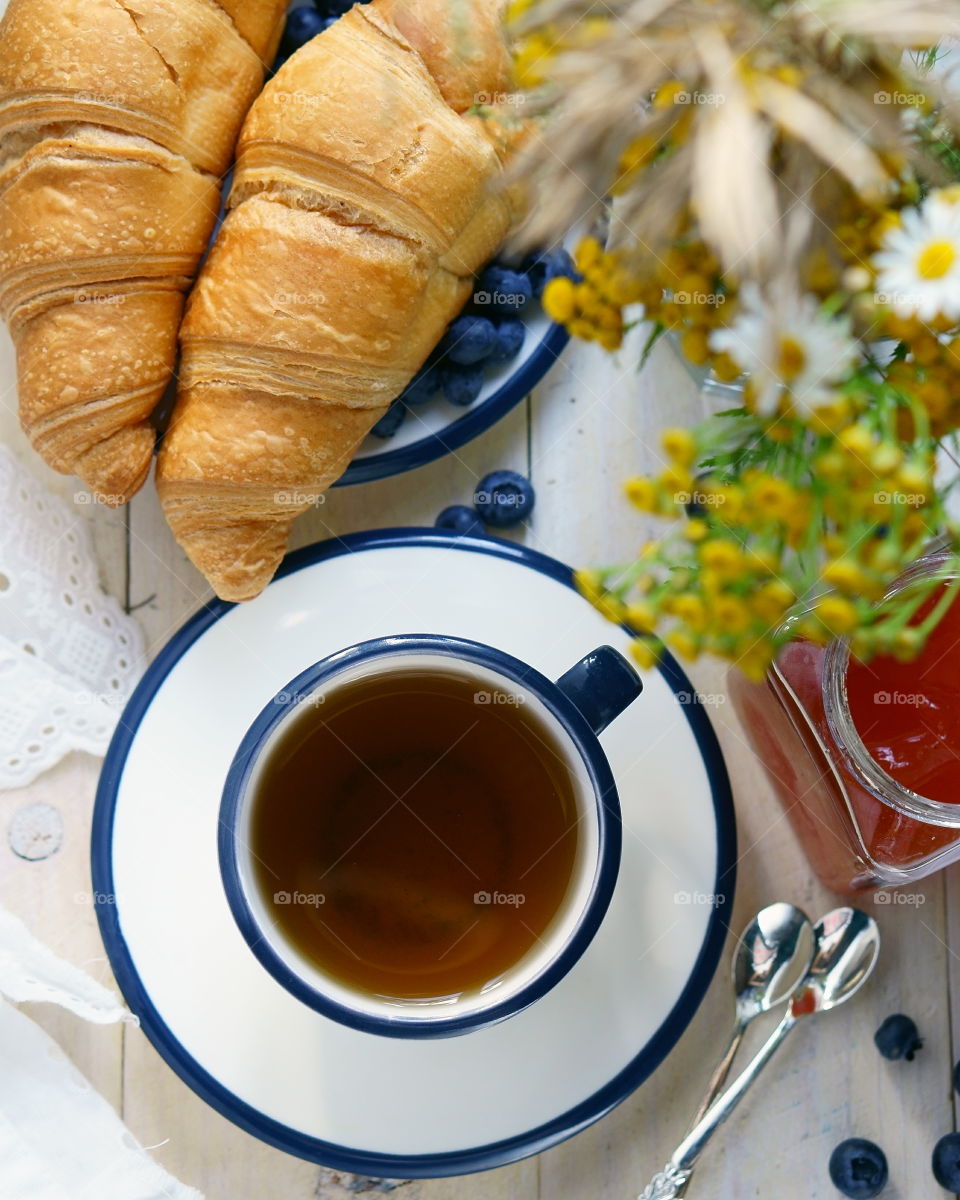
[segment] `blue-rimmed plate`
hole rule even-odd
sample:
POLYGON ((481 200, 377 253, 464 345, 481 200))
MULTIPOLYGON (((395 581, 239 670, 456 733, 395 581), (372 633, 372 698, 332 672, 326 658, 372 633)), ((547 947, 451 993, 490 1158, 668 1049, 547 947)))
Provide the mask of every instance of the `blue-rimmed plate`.
POLYGON ((431 530, 387 530, 332 540, 291 555, 267 591, 247 606, 212 602, 182 628, 153 663, 126 709, 107 756, 97 796, 93 836, 93 879, 101 929, 120 988, 148 1036, 173 1069, 202 1097, 248 1132, 290 1153, 341 1169, 377 1176, 438 1176, 488 1169, 542 1150, 600 1118, 647 1078, 680 1037, 704 995, 722 947, 734 883, 735 828, 728 782, 716 738, 685 676, 671 660, 645 677, 645 693, 600 736, 620 791, 624 828, 622 868, 607 915, 586 954, 550 993, 517 1017, 475 1033, 424 1042, 384 1038, 343 1027, 301 1004, 264 970, 233 923, 218 873, 217 820, 222 785, 236 746, 265 701, 310 663, 347 644, 395 632, 444 632, 492 644, 556 678, 573 660, 604 641, 626 649, 628 635, 610 625, 572 589, 569 568, 519 545, 486 539, 455 539, 431 530))
POLYGON ((521 315, 527 333, 519 355, 510 363, 487 367, 485 385, 478 399, 467 409, 455 407, 438 394, 430 401, 408 411, 405 421, 396 434, 386 439, 371 435, 366 438, 350 465, 334 486, 344 486, 383 478, 422 466, 457 449, 478 436, 513 409, 542 379, 569 340, 567 330, 546 317, 537 301, 532 301, 521 315))

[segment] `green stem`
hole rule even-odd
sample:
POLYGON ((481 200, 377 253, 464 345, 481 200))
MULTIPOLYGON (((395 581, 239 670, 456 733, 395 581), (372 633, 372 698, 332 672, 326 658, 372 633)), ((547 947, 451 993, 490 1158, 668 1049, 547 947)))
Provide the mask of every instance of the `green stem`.
POLYGON ((960 577, 950 582, 945 589, 940 599, 925 619, 917 628, 921 637, 925 639, 936 626, 950 608, 960 589, 960 577))

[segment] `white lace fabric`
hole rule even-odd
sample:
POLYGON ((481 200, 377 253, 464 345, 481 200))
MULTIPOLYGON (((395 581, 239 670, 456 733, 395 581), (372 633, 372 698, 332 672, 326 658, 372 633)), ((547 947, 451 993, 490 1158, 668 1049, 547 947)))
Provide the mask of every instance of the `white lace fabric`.
POLYGON ((102 756, 122 710, 144 668, 144 644, 140 628, 100 586, 88 525, 68 503, 47 491, 4 445, 0 448, 0 588, 0 788, 23 787, 74 748, 102 756))
POLYGON ((97 1093, 52 1040, 35 1022, 8 1002, 31 1000, 55 1003, 89 1021, 101 1024, 136 1020, 110 991, 77 967, 62 960, 30 934, 19 919, 0 906, 0 1176, 0 1196, 14 1200, 203 1200, 202 1195, 168 1175, 139 1145, 104 1098, 97 1093))

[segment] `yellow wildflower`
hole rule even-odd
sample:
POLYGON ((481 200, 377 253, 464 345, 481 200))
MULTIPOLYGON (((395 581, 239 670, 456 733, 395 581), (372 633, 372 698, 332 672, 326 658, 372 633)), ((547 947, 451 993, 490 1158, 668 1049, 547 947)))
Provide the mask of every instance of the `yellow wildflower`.
POLYGON ((743 554, 741 548, 732 540, 725 538, 715 538, 703 543, 700 547, 699 552, 700 560, 705 568, 711 568, 720 575, 729 576, 736 574, 743 566, 743 554))
POLYGON ((692 542, 701 542, 708 537, 710 530, 706 521, 699 517, 695 517, 687 521, 683 530, 683 534, 686 539, 692 542))
POLYGON ((685 468, 693 465, 697 456, 697 446, 695 438, 688 430, 678 427, 674 427, 664 430, 661 436, 661 444, 668 457, 675 463, 685 468))
POLYGON ((628 499, 640 510, 646 512, 653 512, 657 511, 658 492, 656 487, 650 479, 643 477, 637 477, 627 481, 625 488, 628 499))
POLYGON ((859 623, 859 615, 857 609, 849 600, 839 596, 826 596, 819 600, 816 607, 817 616, 827 630, 836 637, 852 632, 859 623))
POLYGON ((666 641, 680 656, 689 661, 693 661, 699 656, 700 648, 698 640, 690 633, 682 629, 676 629, 667 634, 666 641))
POLYGON ((780 621, 787 610, 794 602, 796 598, 792 589, 786 584, 779 580, 770 580, 759 588, 751 598, 751 606, 756 616, 766 623, 771 626, 780 621))
POLYGON ((848 594, 857 594, 864 590, 867 580, 861 567, 855 562, 848 558, 838 558, 827 563, 822 570, 822 579, 841 592, 848 594))
POLYGON ((766 474, 761 474, 747 486, 748 503, 755 507, 759 516, 769 515, 777 519, 785 519, 794 512, 797 501, 795 489, 785 481, 766 474))
POLYGON ((632 641, 630 647, 631 654, 637 664, 643 669, 652 669, 656 667, 659 657, 655 648, 656 644, 645 638, 637 638, 632 641))
POLYGON ((573 581, 578 591, 588 600, 592 603, 602 595, 602 577, 599 572, 587 569, 574 570, 573 581))
POLYGON ((860 459, 868 460, 874 448, 874 439, 870 431, 864 425, 854 424, 848 426, 840 432, 837 439, 841 446, 860 459))
POLYGON ((774 650, 772 644, 763 639, 746 651, 737 659, 735 664, 750 681, 757 683, 762 683, 766 676, 774 657, 774 650))
POLYGON ((673 606, 674 614, 692 630, 696 632, 702 632, 706 626, 707 614, 703 600, 694 593, 686 593, 676 598, 673 606))
POLYGON ((654 631, 657 621, 657 614, 653 605, 647 602, 635 602, 626 606, 624 615, 626 623, 638 632, 647 633, 654 631))
POLYGON ((657 481, 665 493, 673 492, 676 503, 687 503, 686 499, 681 500, 680 497, 688 497, 692 491, 694 482, 693 477, 688 469, 675 463, 664 469, 660 474, 657 481))
POLYGON ((542 303, 545 313, 553 320, 564 325, 573 317, 576 307, 576 286, 572 280, 565 276, 558 276, 548 282, 543 293, 542 303))
POLYGON ((575 251, 575 261, 578 271, 584 275, 590 268, 602 262, 604 257, 604 251, 599 241, 595 237, 589 236, 581 239, 575 251))
POLYGON ((741 633, 750 626, 750 612, 743 598, 731 595, 724 595, 716 598, 711 604, 710 615, 713 624, 721 633, 734 634, 741 633))

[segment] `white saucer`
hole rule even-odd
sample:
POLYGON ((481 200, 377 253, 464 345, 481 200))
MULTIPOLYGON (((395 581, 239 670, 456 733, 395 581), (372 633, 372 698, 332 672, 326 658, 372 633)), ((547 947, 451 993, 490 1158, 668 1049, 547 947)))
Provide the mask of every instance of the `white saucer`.
POLYGON ((572 589, 567 567, 507 541, 448 537, 433 530, 392 530, 341 538, 293 554, 261 598, 240 607, 215 601, 188 622, 155 660, 126 710, 104 764, 93 823, 93 878, 101 929, 120 987, 150 1039, 175 1071, 206 1100, 247 1131, 291 1153, 341 1169, 382 1176, 438 1176, 485 1169, 540 1151, 604 1115, 645 1079, 677 1041, 703 996, 720 954, 734 881, 735 827, 727 777, 714 734, 686 679, 673 662, 645 676, 645 693, 600 737, 618 782, 624 818, 624 855, 617 889, 601 928, 583 958, 552 992, 516 1018, 474 1033, 424 1042, 380 1037, 344 1028, 298 1002, 261 967, 234 925, 219 878, 216 839, 221 787, 235 747, 264 703, 303 668, 340 647, 376 636, 404 632, 442 632, 484 641, 525 660, 554 678, 599 643, 625 648, 629 637, 606 621, 572 589))

